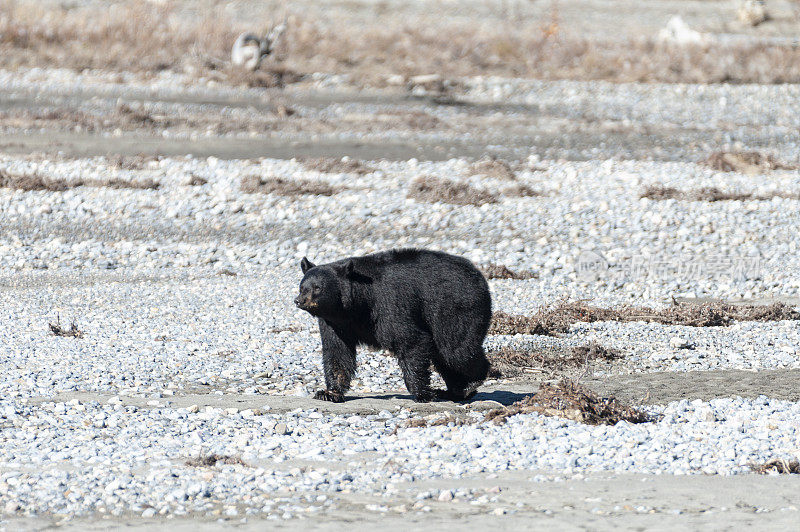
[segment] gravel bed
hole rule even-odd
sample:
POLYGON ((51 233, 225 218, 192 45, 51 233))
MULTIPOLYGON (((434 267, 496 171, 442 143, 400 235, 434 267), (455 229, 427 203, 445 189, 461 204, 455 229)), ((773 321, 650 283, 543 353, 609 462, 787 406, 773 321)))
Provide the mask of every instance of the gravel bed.
MULTIPOLYGON (((593 427, 533 414, 516 415, 503 425, 483 424, 421 428, 397 428, 410 413, 359 416, 334 416, 307 410, 277 416, 257 411, 229 409, 140 409, 92 402, 46 403, 33 407, 14 401, 0 401, 0 493, 6 514, 44 514, 79 516, 95 512, 119 515, 135 512, 147 516, 196 512, 212 517, 223 511, 226 516, 258 514, 285 518, 330 507, 339 491, 391 495, 398 492, 397 483, 429 478, 458 479, 474 473, 519 470, 565 475, 593 471, 726 475, 747 472, 750 464, 794 454, 800 429, 800 404, 763 398, 752 400, 681 401, 649 409, 664 417, 655 423, 593 427), (187 466, 189 458, 216 455, 238 458, 243 465, 187 466)), ((486 494, 443 490, 413 494, 419 502, 431 499, 446 502, 459 495, 474 500, 486 494)))
POLYGON ((756 181, 750 176, 716 172, 696 164, 606 161, 580 163, 544 161, 545 172, 521 171, 517 180, 546 193, 541 197, 502 197, 499 203, 479 206, 416 202, 406 197, 408 183, 421 174, 457 180, 490 190, 501 190, 506 184, 480 175, 467 177, 468 162, 458 159, 442 162, 372 162, 378 171, 363 176, 313 173, 294 161, 264 160, 256 163, 210 159, 164 159, 141 171, 110 169, 102 159, 70 161, 25 161, 1 157, 0 169, 15 173, 34 172, 58 179, 149 178, 163 185, 157 190, 121 190, 81 186, 61 192, 25 192, 0 189, 0 205, 8 230, 0 240, 0 269, 114 269, 159 270, 207 265, 210 269, 261 272, 270 267, 290 267, 305 254, 320 261, 392 247, 413 246, 437 248, 465 256, 482 265, 490 262, 539 273, 538 280, 505 282, 531 290, 530 296, 520 298, 517 290, 508 291, 515 302, 498 293, 497 308, 532 307, 565 296, 613 303, 662 304, 673 296, 732 298, 795 297, 800 293, 800 264, 792 230, 797 224, 797 199, 705 202, 659 201, 638 198, 644 186, 658 183, 682 189, 722 185, 726 189, 760 192, 772 190, 796 191, 798 171, 777 171, 756 181), (347 189, 333 196, 279 196, 240 192, 240 178, 254 174, 321 181, 347 189), (602 254, 611 268, 596 280, 587 282, 576 273, 576 261, 583 250, 602 254), (204 186, 185 185, 193 174, 209 181, 204 186), (735 269, 737 261, 750 261, 744 273, 735 269), (685 270, 686 263, 700 268, 699 276, 685 270), (727 260, 716 275, 707 272, 727 260))

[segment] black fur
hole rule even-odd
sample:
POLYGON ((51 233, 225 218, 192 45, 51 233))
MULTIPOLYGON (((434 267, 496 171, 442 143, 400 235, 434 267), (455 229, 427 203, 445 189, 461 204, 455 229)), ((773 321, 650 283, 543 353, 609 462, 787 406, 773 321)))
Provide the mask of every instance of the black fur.
POLYGON ((356 346, 362 344, 390 350, 396 355, 408 390, 419 403, 440 397, 461 401, 471 396, 487 376, 489 365, 482 346, 491 318, 491 298, 486 280, 477 268, 466 259, 435 251, 404 249, 351 258, 316 266, 303 257, 301 268, 304 274, 295 304, 318 318, 322 344, 326 389, 315 394, 318 399, 341 402, 356 371, 356 346), (431 364, 447 384, 447 393, 432 390, 430 386, 431 364))

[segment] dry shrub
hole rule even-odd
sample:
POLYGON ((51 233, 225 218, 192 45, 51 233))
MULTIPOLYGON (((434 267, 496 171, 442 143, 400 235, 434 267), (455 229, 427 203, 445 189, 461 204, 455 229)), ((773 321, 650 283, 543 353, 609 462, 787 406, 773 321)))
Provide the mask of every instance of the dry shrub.
POLYGON ((185 182, 187 186, 202 186, 208 183, 207 179, 197 175, 191 172, 189 179, 185 182))
POLYGON ((0 188, 7 188, 25 191, 47 191, 60 192, 65 190, 84 186, 93 187, 104 187, 118 189, 154 190, 159 188, 160 184, 151 179, 135 180, 125 180, 116 178, 106 179, 81 179, 70 181, 47 178, 35 173, 19 174, 12 174, 4 170, 0 170, 0 188))
POLYGON ((615 349, 605 347, 593 342, 587 345, 569 348, 557 346, 548 346, 535 349, 517 349, 510 347, 506 347, 487 353, 491 366, 497 370, 501 376, 513 376, 524 373, 534 373, 550 371, 560 371, 570 368, 582 368, 595 361, 604 361, 609 362, 622 358, 621 352, 615 349))
POLYGON ((487 279, 505 279, 524 280, 538 277, 534 272, 526 271, 514 271, 503 265, 489 264, 481 270, 487 279))
POLYGON ((775 198, 796 199, 800 199, 800 193, 796 193, 781 191, 774 191, 762 194, 733 192, 725 192, 716 187, 704 187, 699 189, 688 191, 681 191, 672 187, 667 187, 660 185, 650 185, 641 193, 640 197, 655 200, 666 200, 671 199, 689 201, 703 201, 707 202, 728 201, 739 201, 750 200, 767 201, 775 198))
POLYGON ((108 159, 108 165, 115 168, 130 170, 144 170, 149 164, 151 162, 160 160, 160 156, 154 156, 143 154, 129 156, 125 155, 116 155, 108 159))
POLYGON ((621 402, 613 397, 605 398, 599 396, 590 390, 566 378, 556 385, 543 383, 535 395, 527 397, 507 407, 491 410, 485 414, 484 421, 492 421, 496 424, 504 423, 509 417, 524 413, 537 413, 549 416, 563 417, 575 421, 592 425, 613 425, 621 421, 632 423, 644 423, 654 421, 654 417, 642 411, 621 402))
POLYGON ((50 330, 53 335, 60 337, 83 338, 83 333, 78 327, 76 322, 72 321, 69 328, 65 328, 61 326, 60 322, 60 318, 57 317, 56 323, 49 323, 48 325, 50 330))
POLYGON ((0 188, 6 188, 24 191, 63 191, 71 187, 65 180, 59 179, 49 179, 35 173, 16 174, 0 169, 0 188))
MULTIPOLYGON (((574 38, 560 33, 557 27, 543 32, 540 19, 488 26, 472 20, 445 20, 420 16, 387 26, 384 16, 358 23, 342 14, 333 21, 327 16, 304 13, 290 17, 288 30, 271 63, 281 61, 290 71, 347 73, 362 81, 384 81, 390 75, 410 76, 434 73, 445 79, 479 75, 555 79, 707 83, 800 83, 800 50, 789 44, 742 43, 710 46, 703 45, 663 46, 651 39, 596 39, 574 38)), ((0 68, 38 67, 89 68, 152 73, 167 69, 211 77, 227 67, 230 48, 239 33, 253 30, 252 24, 234 22, 223 4, 190 11, 175 3, 128 1, 65 8, 59 3, 0 3, 0 68)), ((271 85, 276 82, 271 72, 244 76, 247 83, 271 85)), ((240 83, 233 75, 229 82, 240 83)))
POLYGON ((750 467, 754 472, 761 474, 800 474, 800 463, 796 460, 774 459, 761 464, 751 464, 750 467))
POLYGON ((431 203, 441 202, 459 205, 480 205, 497 202, 497 196, 487 191, 475 188, 465 183, 459 183, 431 176, 420 176, 411 183, 407 196, 419 201, 431 203))
POLYGON ((211 454, 209 455, 202 455, 198 457, 191 458, 186 461, 186 465, 194 467, 212 467, 218 464, 227 465, 247 465, 239 456, 227 456, 216 454, 211 454))
POLYGON ((302 163, 306 170, 315 171, 322 173, 337 174, 344 173, 348 174, 363 175, 369 174, 375 171, 375 169, 358 160, 347 157, 340 158, 328 157, 304 159, 302 163))
POLYGON ((542 192, 527 185, 518 184, 513 186, 504 188, 502 192, 504 196, 513 197, 536 197, 544 195, 542 192))
POLYGON ((483 175, 490 178, 505 180, 516 180, 516 175, 509 164, 505 161, 492 157, 484 157, 471 165, 468 175, 483 175))
POLYGON ((728 326, 738 321, 767 321, 800 320, 800 313, 784 303, 775 303, 768 305, 733 305, 725 303, 709 303, 705 304, 679 303, 660 310, 644 307, 627 306, 617 310, 591 306, 582 301, 560 303, 552 308, 541 310, 533 316, 516 316, 497 311, 493 315, 488 334, 527 334, 553 336, 566 332, 573 323, 607 321, 630 322, 639 321, 669 325, 676 325, 697 327, 728 326))
POLYGON ((748 174, 756 174, 780 169, 787 170, 792 170, 797 169, 797 166, 784 163, 780 161, 772 155, 753 151, 747 152, 730 152, 718 151, 711 154, 703 163, 716 171, 731 172, 738 172, 748 174))
POLYGON ((160 183, 148 178, 149 179, 133 180, 125 180, 117 178, 112 178, 105 180, 90 180, 81 182, 82 185, 86 186, 103 187, 115 189, 153 190, 160 188, 160 183))
POLYGON ((263 177, 252 175, 242 178, 241 183, 241 190, 246 193, 276 194, 281 196, 294 197, 304 195, 313 195, 330 196, 337 193, 341 190, 326 183, 300 180, 293 180, 276 177, 263 177))

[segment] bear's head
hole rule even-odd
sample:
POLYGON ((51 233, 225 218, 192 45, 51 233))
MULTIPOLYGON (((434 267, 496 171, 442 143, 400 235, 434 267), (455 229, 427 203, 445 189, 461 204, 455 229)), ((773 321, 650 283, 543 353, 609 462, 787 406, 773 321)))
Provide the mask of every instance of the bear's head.
POLYGON ((301 262, 301 269, 304 275, 299 288, 299 295, 294 299, 297 307, 308 312, 314 316, 326 319, 334 319, 339 318, 351 307, 353 292, 353 283, 368 282, 372 280, 356 272, 352 259, 344 262, 316 266, 304 257, 301 262))

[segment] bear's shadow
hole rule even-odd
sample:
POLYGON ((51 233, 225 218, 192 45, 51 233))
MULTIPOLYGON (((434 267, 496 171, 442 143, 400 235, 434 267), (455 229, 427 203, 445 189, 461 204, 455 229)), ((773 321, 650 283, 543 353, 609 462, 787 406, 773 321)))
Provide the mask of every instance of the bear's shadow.
MULTIPOLYGON (((496 390, 488 392, 479 392, 474 396, 468 400, 463 402, 443 401, 434 401, 430 404, 445 404, 464 405, 478 402, 489 401, 498 403, 504 406, 508 406, 533 394, 535 392, 527 393, 519 393, 501 390, 496 390)), ((349 401, 363 399, 388 400, 402 400, 413 401, 412 395, 399 393, 397 394, 367 395, 363 395, 355 397, 346 397, 345 402, 349 401)))

